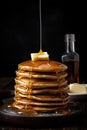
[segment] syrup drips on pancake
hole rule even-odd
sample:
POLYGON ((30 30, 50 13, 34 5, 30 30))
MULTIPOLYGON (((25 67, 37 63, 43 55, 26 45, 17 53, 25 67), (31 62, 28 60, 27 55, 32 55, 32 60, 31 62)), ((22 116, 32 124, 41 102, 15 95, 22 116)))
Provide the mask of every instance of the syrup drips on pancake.
MULTIPOLYGON (((67 108, 68 100, 69 96, 68 98, 67 92, 68 88, 66 79, 65 79, 67 75, 66 72, 67 67, 65 65, 65 69, 64 67, 61 63, 53 61, 49 61, 45 61, 45 64, 44 63, 44 61, 35 61, 34 63, 37 67, 37 71, 34 70, 34 65, 32 67, 33 72, 30 74, 34 74, 33 73, 38 75, 38 74, 42 75, 45 74, 45 76, 52 75, 53 73, 53 77, 55 74, 57 78, 56 79, 48 77, 48 79, 42 76, 41 78, 36 78, 32 76, 30 77, 25 76, 25 73, 27 72, 31 72, 31 70, 26 70, 27 68, 27 66, 31 65, 31 62, 33 61, 27 61, 19 64, 22 64, 21 68, 18 69, 19 71, 17 71, 17 76, 15 79, 15 84, 16 82, 15 89, 15 95, 14 100, 13 107, 17 108, 21 111, 25 112, 26 113, 31 111, 32 114, 42 112, 55 112, 60 113, 61 111, 61 114, 66 113, 68 113, 64 111, 69 110, 65 108, 67 108), (45 72, 42 72, 41 68, 40 69, 41 71, 38 72, 39 65, 42 65, 46 66, 47 67, 47 63, 48 65, 49 63, 50 62, 50 67, 47 68, 46 69, 45 72), (22 77, 19 72, 22 71, 22 77), (25 65, 25 62, 27 63, 25 67, 24 65, 25 65), (50 70, 48 73, 48 69, 50 70), (56 88, 56 92, 54 92, 55 90, 56 88), (56 69, 56 70, 54 69, 55 67, 56 69), (56 87, 55 85, 56 82, 56 87), (22 67, 24 66, 24 68, 22 67), (39 90, 39 94, 38 92, 39 90), (33 93, 34 92, 36 93, 33 93), (31 108, 33 109, 30 109, 31 108)), ((42 66, 42 70, 43 68, 43 66, 42 66)))

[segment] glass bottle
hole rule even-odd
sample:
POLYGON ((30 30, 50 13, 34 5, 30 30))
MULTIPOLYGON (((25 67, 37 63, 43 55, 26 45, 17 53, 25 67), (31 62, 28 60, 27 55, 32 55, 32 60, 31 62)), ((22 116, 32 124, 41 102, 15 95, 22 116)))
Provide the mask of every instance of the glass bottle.
POLYGON ((76 51, 75 53, 75 34, 66 34, 65 37, 65 52, 62 56, 61 59, 63 63, 67 65, 68 68, 67 71, 68 76, 67 77, 68 84, 73 83, 79 83, 79 55, 76 51))

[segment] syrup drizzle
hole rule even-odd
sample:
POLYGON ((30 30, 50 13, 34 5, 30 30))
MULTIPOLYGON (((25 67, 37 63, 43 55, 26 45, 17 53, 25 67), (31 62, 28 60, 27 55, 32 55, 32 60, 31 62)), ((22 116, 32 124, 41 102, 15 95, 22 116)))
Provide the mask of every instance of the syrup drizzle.
POLYGON ((42 23, 41 10, 41 0, 39 0, 39 12, 40 24, 40 52, 42 52, 42 23))

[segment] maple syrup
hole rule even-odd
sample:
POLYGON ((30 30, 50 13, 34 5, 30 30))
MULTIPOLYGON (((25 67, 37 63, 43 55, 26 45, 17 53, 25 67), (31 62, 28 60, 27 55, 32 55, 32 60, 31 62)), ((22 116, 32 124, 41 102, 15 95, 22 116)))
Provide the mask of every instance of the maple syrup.
POLYGON ((62 62, 68 66, 67 72, 68 74, 67 78, 68 84, 73 83, 79 83, 79 55, 76 51, 75 53, 75 34, 66 34, 65 37, 65 47, 66 51, 65 52, 62 56, 61 58, 62 62))

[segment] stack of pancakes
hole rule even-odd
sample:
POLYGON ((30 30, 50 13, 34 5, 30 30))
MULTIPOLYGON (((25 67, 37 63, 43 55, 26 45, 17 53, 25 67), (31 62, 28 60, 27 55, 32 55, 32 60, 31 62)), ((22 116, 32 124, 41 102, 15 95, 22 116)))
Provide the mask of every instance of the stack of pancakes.
POLYGON ((30 109, 31 109, 37 112, 50 112, 61 111, 59 110, 64 109, 67 107, 69 96, 67 93, 68 89, 66 77, 67 76, 66 69, 67 71, 67 66, 61 63, 56 61, 48 60, 37 61, 27 60, 29 61, 25 61, 19 64, 18 65, 18 70, 16 71, 15 84, 15 93, 13 106, 18 109, 27 111, 30 109))

